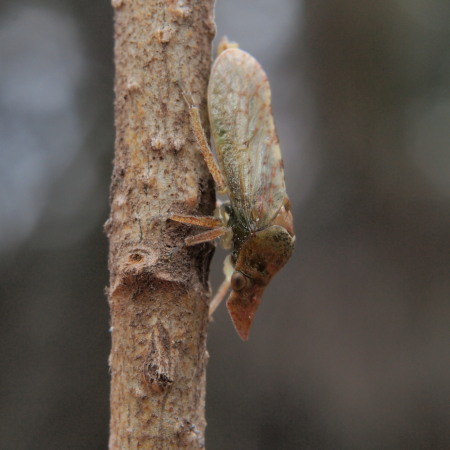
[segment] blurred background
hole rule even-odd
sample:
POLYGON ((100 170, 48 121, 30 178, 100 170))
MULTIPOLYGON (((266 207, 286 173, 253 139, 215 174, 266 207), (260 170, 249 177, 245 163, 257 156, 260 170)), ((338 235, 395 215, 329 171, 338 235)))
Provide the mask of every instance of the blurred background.
MULTIPOLYGON (((267 289, 247 344, 239 341, 224 306, 216 313, 208 338, 207 443, 209 449, 450 449, 450 50, 449 3, 445 0, 318 1, 280 0, 216 0, 217 36, 227 35, 259 59, 271 79, 274 111, 285 162, 287 184, 295 218, 297 245, 294 257, 267 289)), ((0 6, 0 445, 4 449, 103 449, 107 447, 109 381, 107 359, 109 351, 108 310, 104 289, 108 282, 107 241, 101 229, 108 215, 108 193, 113 155, 113 42, 112 9, 108 1, 66 0, 3 0, 0 6)), ((218 251, 212 265, 213 289, 221 282, 224 251, 218 251)))

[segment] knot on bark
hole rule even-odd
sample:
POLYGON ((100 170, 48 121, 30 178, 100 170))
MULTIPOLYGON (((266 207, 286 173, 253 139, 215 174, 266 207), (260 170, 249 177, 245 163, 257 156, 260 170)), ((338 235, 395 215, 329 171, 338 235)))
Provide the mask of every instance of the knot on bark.
POLYGON ((158 394, 166 392, 173 384, 174 380, 170 378, 168 374, 161 370, 161 367, 154 363, 150 363, 145 367, 144 372, 144 377, 147 384, 153 392, 158 394))
POLYGON ((198 448, 200 449, 205 447, 205 443, 202 434, 196 425, 185 419, 179 426, 179 428, 177 432, 177 436, 180 444, 189 448, 198 448))
POLYGON ((154 393, 163 393, 170 389, 174 382, 172 363, 170 337, 168 332, 159 319, 151 331, 150 346, 147 359, 144 368, 144 378, 147 384, 154 393))

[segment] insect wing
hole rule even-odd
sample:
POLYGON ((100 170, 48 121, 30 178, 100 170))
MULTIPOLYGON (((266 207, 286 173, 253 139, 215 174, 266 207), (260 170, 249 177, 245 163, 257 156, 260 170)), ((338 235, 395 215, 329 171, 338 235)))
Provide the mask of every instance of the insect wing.
POLYGON ((208 105, 212 136, 219 164, 226 179, 231 204, 239 220, 248 226, 255 225, 258 229, 270 223, 281 207, 286 196, 283 165, 270 104, 271 95, 268 79, 260 64, 250 55, 242 50, 233 48, 223 51, 213 64, 208 90, 208 105))

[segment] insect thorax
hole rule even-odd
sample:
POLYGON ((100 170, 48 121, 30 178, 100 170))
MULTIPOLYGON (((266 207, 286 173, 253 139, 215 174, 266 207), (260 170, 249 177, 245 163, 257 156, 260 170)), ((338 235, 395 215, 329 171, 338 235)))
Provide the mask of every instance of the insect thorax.
POLYGON ((272 277, 283 267, 292 255, 294 244, 294 240, 287 230, 278 225, 272 225, 256 232, 249 234, 244 242, 242 242, 236 260, 235 269, 240 271, 252 279, 257 283, 263 285, 267 285, 272 277))
POLYGON ((229 214, 228 225, 232 230, 232 250, 231 259, 234 267, 236 263, 240 250, 242 246, 251 234, 251 230, 249 225, 240 217, 238 217, 234 209, 230 205, 229 214))

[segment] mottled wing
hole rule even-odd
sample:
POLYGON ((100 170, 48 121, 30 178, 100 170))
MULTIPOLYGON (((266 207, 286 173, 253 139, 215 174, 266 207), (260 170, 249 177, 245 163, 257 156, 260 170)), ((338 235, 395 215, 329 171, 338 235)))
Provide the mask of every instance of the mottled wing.
POLYGON ((208 106, 212 137, 219 164, 225 176, 229 192, 230 202, 239 219, 251 227, 261 228, 272 220, 282 205, 286 195, 282 160, 272 114, 270 101, 271 97, 269 83, 265 73, 257 61, 250 55, 242 50, 232 48, 221 53, 213 65, 208 90, 208 106))

